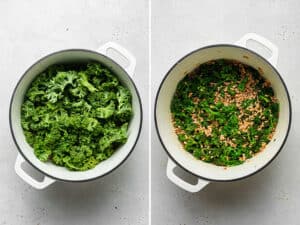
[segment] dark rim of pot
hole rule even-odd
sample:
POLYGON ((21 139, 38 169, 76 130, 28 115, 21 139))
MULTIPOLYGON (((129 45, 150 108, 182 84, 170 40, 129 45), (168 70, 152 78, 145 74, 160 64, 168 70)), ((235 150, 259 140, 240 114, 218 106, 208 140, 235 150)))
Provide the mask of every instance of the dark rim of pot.
POLYGON ((228 182, 240 180, 251 176, 261 171, 269 165, 277 156, 281 151, 286 142, 290 129, 291 125, 292 115, 292 110, 290 96, 286 84, 277 70, 270 62, 260 55, 252 50, 244 47, 231 44, 214 44, 216 45, 211 45, 199 48, 187 54, 181 58, 171 67, 162 80, 158 89, 155 100, 154 111, 154 116, 155 126, 157 131, 158 137, 161 143, 169 158, 174 162, 181 168, 187 172, 192 174, 195 176, 204 180, 215 182, 228 182), (187 169, 182 165, 170 154, 163 141, 158 128, 157 116, 156 114, 158 98, 161 90, 162 86, 172 70, 183 60, 196 52, 206 49, 213 48, 215 47, 228 47, 239 48, 249 52, 255 55, 260 58, 272 68, 280 79, 283 85, 287 95, 288 100, 289 114, 288 128, 283 141, 279 149, 273 157, 263 166, 257 170, 251 173, 241 177, 233 179, 213 179, 198 175, 187 169))
POLYGON ((94 180, 105 176, 112 172, 124 163, 128 158, 130 156, 136 145, 140 135, 142 126, 142 121, 143 116, 142 105, 140 94, 133 80, 129 75, 126 70, 115 61, 111 58, 105 55, 95 51, 86 49, 64 49, 66 50, 62 50, 51 53, 41 58, 29 67, 23 74, 19 79, 19 80, 13 91, 13 93, 10 100, 9 115, 9 121, 10 129, 15 145, 16 145, 19 152, 26 161, 33 167, 43 174, 47 176, 56 180, 67 182, 85 182, 94 180), (20 83, 28 72, 29 71, 37 64, 40 62, 53 55, 64 52, 71 52, 74 51, 81 51, 89 53, 92 53, 104 57, 120 68, 131 82, 134 88, 137 95, 139 104, 140 116, 139 127, 138 134, 134 143, 132 146, 130 151, 124 159, 116 166, 109 171, 105 173, 95 177, 87 179, 79 180, 71 180, 59 178, 52 175, 43 171, 36 166, 27 158, 18 144, 12 127, 12 123, 13 123, 11 115, 12 113, 12 105, 15 95, 16 91, 18 88, 20 83))

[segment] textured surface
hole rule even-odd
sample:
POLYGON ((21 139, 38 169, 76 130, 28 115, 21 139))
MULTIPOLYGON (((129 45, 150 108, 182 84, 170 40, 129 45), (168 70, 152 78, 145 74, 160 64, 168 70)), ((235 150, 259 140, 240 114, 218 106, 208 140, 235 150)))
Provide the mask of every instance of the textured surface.
POLYGON ((147 100, 148 88, 148 57, 148 14, 147 1, 122 1, 118 0, 88 1, 4 1, 0 1, 0 44, 1 48, 0 59, 0 100, 1 104, 0 115, 0 147, 1 151, 0 162, 0 175, 1 179, 0 198, 0 225, 63 225, 68 224, 77 225, 88 224, 92 225, 101 224, 112 225, 116 224, 125 225, 147 224, 148 204, 147 194, 148 190, 147 166, 148 144, 147 138, 148 122, 148 105, 144 103, 144 116, 143 131, 135 150, 127 161, 119 168, 110 175, 92 182, 76 184, 58 182, 43 191, 37 191, 22 181, 15 173, 13 168, 17 153, 17 150, 10 135, 8 121, 8 108, 10 96, 15 85, 22 74, 31 64, 44 55, 57 50, 69 48, 79 48, 96 49, 107 41, 114 41, 122 45, 133 53, 137 59, 137 66, 134 78, 143 98, 147 100))
MULTIPOLYGON (((153 131, 152 150, 152 222, 156 225, 230 225, 234 224, 245 225, 257 224, 272 225, 288 224, 293 225, 299 224, 300 192, 300 173, 298 160, 300 156, 298 143, 300 123, 298 115, 300 110, 299 99, 300 81, 298 75, 298 56, 300 48, 300 1, 289 1, 270 0, 256 1, 196 1, 169 0, 165 1, 152 0, 152 53, 153 57, 152 74, 152 91, 153 101, 160 82, 167 71, 177 60, 194 49, 207 45, 217 43, 233 43, 246 33, 255 32, 269 39, 279 47, 279 54, 278 69, 281 73, 289 89, 293 106, 293 123, 288 141, 278 158, 268 167, 263 171, 256 175, 241 181, 230 183, 214 183, 207 186, 203 191, 193 194, 188 193, 178 188, 167 179, 165 174, 167 157, 158 140, 157 135, 153 131)), ((152 123, 152 130, 156 129, 152 123)))

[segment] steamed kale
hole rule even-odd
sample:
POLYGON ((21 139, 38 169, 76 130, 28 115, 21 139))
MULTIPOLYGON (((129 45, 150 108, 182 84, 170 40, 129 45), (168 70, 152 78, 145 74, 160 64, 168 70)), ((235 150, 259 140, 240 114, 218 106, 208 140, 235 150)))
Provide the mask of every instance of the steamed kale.
POLYGON ((191 153, 198 159, 221 166, 232 166, 241 164, 265 148, 272 138, 278 121, 279 111, 279 103, 275 96, 272 88, 270 82, 264 79, 258 70, 236 61, 221 59, 202 64, 188 74, 179 82, 171 103, 171 110, 173 122, 178 139, 182 144, 185 150, 191 153))
POLYGON ((131 92, 121 84, 114 74, 107 68, 100 64, 95 62, 85 64, 77 65, 53 65, 37 76, 28 89, 23 102, 21 110, 21 123, 27 141, 34 150, 35 155, 43 162, 50 161, 57 165, 62 166, 75 171, 82 171, 94 168, 97 164, 111 156, 120 145, 124 144, 127 140, 127 136, 128 124, 132 116, 131 92))

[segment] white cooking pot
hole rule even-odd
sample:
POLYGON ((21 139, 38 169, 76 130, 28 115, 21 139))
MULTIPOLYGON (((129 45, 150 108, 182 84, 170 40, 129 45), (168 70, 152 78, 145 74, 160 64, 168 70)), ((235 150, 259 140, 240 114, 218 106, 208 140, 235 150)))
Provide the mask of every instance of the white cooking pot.
POLYGON ((23 180, 32 186, 37 189, 43 189, 57 180, 76 182, 93 180, 109 173, 118 167, 125 161, 132 151, 138 139, 140 133, 142 121, 142 109, 140 97, 137 89, 131 77, 134 73, 136 63, 136 59, 129 51, 117 44, 112 42, 108 42, 96 51, 81 49, 72 49, 59 51, 46 56, 34 63, 24 74, 20 79, 14 91, 11 99, 9 116, 11 132, 16 145, 19 151, 15 165, 15 171, 23 180), (71 171, 63 167, 57 166, 50 162, 42 162, 34 155, 34 151, 26 141, 21 124, 21 106, 26 92, 29 86, 35 77, 51 65, 55 64, 66 63, 87 62, 90 61, 97 61, 111 69, 118 78, 122 84, 126 86, 131 91, 132 97, 132 103, 134 114, 130 122, 128 132, 128 139, 126 143, 117 149, 115 153, 108 159, 98 164, 95 168, 85 171, 71 171), (43 181, 38 181, 32 177, 22 169, 22 164, 26 161, 45 175, 43 181), (107 56, 107 49, 113 49, 121 55, 126 58, 128 62, 128 66, 124 69, 117 63, 107 56))
POLYGON ((182 58, 170 69, 160 85, 156 98, 155 107, 155 121, 158 134, 160 140, 169 157, 167 165, 167 177, 174 183, 183 189, 190 192, 195 192, 199 191, 211 181, 232 181, 242 179, 254 174, 266 167, 278 154, 282 148, 287 138, 289 132, 291 121, 291 103, 287 88, 283 80, 275 67, 277 63, 278 53, 278 48, 268 40, 254 33, 248 33, 233 45, 229 44, 223 44, 213 45, 201 48, 190 53, 182 58), (279 120, 273 137, 264 150, 241 165, 229 167, 225 169, 221 166, 217 166, 197 159, 191 154, 184 150, 175 133, 171 118, 170 105, 178 83, 183 79, 185 75, 193 70, 201 64, 211 60, 222 59, 229 59, 236 60, 251 66, 256 69, 263 72, 262 76, 270 81, 280 105, 279 110, 279 120), (271 52, 271 57, 266 59, 246 47, 248 40, 253 40, 268 48, 271 52), (174 172, 177 165, 199 178, 197 184, 191 184, 178 177, 174 172))

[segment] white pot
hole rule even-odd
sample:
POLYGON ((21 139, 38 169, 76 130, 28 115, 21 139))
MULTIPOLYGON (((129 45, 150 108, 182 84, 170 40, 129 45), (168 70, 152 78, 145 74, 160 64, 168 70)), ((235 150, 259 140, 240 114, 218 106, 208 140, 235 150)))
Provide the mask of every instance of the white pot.
POLYGON ((25 182, 38 189, 43 189, 57 180, 76 182, 93 180, 109 173, 115 169, 125 161, 132 151, 138 139, 140 133, 142 121, 142 109, 140 97, 136 87, 131 77, 134 72, 136 64, 136 60, 134 56, 124 48, 113 42, 108 42, 97 51, 93 51, 82 49, 74 49, 59 51, 46 56, 35 63, 26 71, 19 81, 13 93, 11 101, 9 117, 12 136, 19 151, 15 165, 15 171, 25 182), (128 133, 129 133, 127 142, 123 145, 108 159, 98 164, 95 168, 85 171, 71 171, 63 167, 57 166, 50 162, 45 163, 40 161, 34 154, 33 150, 26 141, 21 124, 21 106, 26 92, 30 84, 37 75, 53 64, 79 62, 86 62, 89 61, 98 61, 109 68, 116 74, 118 78, 131 92, 134 115, 129 125, 128 133), (25 172, 21 167, 25 160, 45 175, 43 181, 38 181, 25 172), (124 69, 117 63, 107 56, 107 49, 113 49, 128 60, 128 67, 124 69))
POLYGON ((251 33, 246 35, 234 45, 224 44, 208 46, 194 51, 180 59, 169 71, 163 80, 158 91, 155 104, 155 119, 157 131, 161 142, 163 146, 170 158, 167 165, 167 177, 175 184, 189 192, 195 192, 199 191, 211 181, 232 181, 242 179, 254 174, 267 166, 278 154, 282 148, 287 138, 289 132, 291 121, 291 104, 287 88, 283 80, 278 72, 275 68, 278 56, 278 48, 268 40, 256 34, 251 33), (263 151, 240 165, 226 168, 207 163, 197 159, 191 154, 184 150, 175 133, 171 120, 170 104, 176 89, 177 84, 183 79, 185 75, 193 70, 199 65, 211 60, 221 59, 223 58, 237 60, 252 67, 263 71, 263 76, 270 81, 280 105, 279 120, 273 138, 263 151), (248 40, 253 40, 265 46, 271 51, 272 55, 268 60, 245 47, 248 40), (186 182, 174 174, 174 169, 177 165, 198 177, 198 183, 194 185, 186 182))

